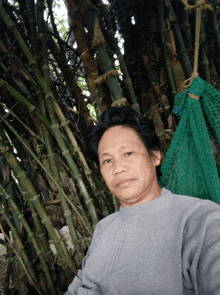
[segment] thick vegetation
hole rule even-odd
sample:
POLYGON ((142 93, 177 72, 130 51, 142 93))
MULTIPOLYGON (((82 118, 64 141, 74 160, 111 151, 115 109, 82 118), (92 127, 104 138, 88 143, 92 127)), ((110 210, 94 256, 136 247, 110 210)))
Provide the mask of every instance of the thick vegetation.
MULTIPOLYGON (((2 294, 62 294, 80 266, 90 241, 96 223, 102 218, 118 209, 118 204, 114 197, 107 191, 96 166, 88 160, 82 136, 87 126, 93 123, 107 106, 124 104, 132 106, 139 112, 152 118, 164 149, 166 152, 178 122, 172 113, 174 95, 183 89, 185 80, 191 77, 194 72, 194 56, 196 9, 191 6, 186 10, 187 1, 141 0, 112 0, 105 4, 100 0, 70 0, 65 3, 68 11, 69 29, 65 32, 57 28, 52 1, 19 0, 13 3, 3 0, 0 6, 0 146, 0 198, 1 230, 4 234, 6 241, 0 240, 7 248, 7 259, 1 281, 2 294)), ((203 3, 198 66, 198 74, 206 81, 219 89, 220 67, 219 1, 211 0, 208 7, 203 3)))

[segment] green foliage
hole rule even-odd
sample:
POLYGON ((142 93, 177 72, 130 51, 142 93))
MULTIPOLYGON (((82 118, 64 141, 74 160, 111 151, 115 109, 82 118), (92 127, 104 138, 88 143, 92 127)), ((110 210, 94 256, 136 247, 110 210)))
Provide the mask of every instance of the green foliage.
POLYGON ((94 106, 90 105, 92 104, 87 104, 87 108, 88 106, 90 116, 95 120, 97 120, 97 116, 94 106))

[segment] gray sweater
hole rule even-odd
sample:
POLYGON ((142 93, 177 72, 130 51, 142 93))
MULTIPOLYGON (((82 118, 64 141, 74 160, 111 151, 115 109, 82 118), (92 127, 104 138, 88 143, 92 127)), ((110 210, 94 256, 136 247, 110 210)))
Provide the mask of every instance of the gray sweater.
POLYGON ((71 295, 75 294, 82 295, 103 294, 110 295, 177 295, 181 294, 220 295, 220 206, 208 200, 201 200, 196 198, 176 195, 163 188, 161 196, 149 202, 137 206, 125 208, 121 207, 119 212, 110 215, 102 220, 97 224, 89 250, 83 262, 82 268, 69 287, 66 295, 71 295))

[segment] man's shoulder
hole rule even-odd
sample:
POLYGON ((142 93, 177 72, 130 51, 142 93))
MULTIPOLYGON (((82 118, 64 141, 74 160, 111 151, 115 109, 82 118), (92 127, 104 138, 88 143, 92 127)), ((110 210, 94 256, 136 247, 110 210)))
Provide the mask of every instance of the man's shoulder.
POLYGON ((119 211, 114 213, 113 213, 105 217, 99 221, 96 227, 96 231, 100 231, 105 230, 114 223, 120 218, 120 213, 119 211))
POLYGON ((167 198, 172 205, 183 210, 184 209, 188 211, 193 211, 197 209, 198 208, 206 208, 206 210, 210 209, 219 210, 220 212, 220 205, 208 199, 200 199, 194 196, 189 196, 182 194, 175 194, 173 193, 169 190, 165 188, 163 188, 163 196, 167 198))

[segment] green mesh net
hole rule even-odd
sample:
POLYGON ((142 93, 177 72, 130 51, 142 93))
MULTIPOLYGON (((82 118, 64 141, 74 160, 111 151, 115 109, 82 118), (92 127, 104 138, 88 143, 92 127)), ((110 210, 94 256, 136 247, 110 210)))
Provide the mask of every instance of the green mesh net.
POLYGON ((210 199, 220 205, 220 182, 209 134, 206 122, 209 122, 211 128, 218 143, 220 142, 220 93, 211 85, 207 83, 200 78, 195 77, 189 88, 177 94, 175 100, 174 112, 180 116, 180 120, 162 166, 161 168, 162 174, 160 185, 169 189, 174 193, 187 195, 205 199, 210 199), (202 99, 197 100, 189 96, 190 93, 202 99), (206 116, 207 120, 203 117, 206 116))

